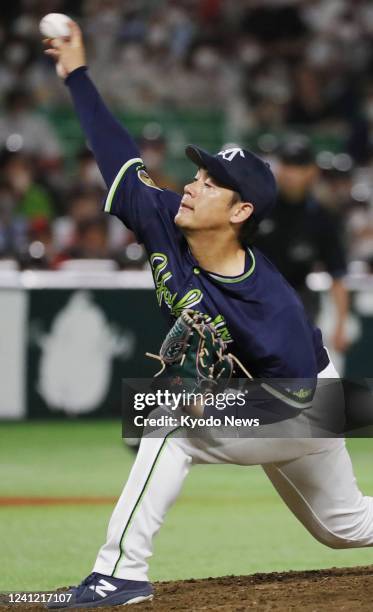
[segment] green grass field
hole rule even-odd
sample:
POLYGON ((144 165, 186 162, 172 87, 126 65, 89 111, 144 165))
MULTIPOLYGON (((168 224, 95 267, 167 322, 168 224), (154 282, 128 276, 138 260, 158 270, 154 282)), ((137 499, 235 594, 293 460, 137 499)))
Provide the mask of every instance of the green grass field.
MULTIPOLYGON (((373 549, 337 551, 329 549, 316 542, 288 511, 259 467, 217 466, 198 466, 193 469, 179 498, 157 538, 151 568, 151 579, 166 580, 273 571, 373 564, 373 549)), ((0 424, 0 496, 118 496, 128 473, 134 457, 122 444, 120 422, 62 422, 48 423, 0 424)), ((90 572, 98 548, 104 539, 112 504, 99 505, 33 506, 0 506, 1 591, 18 590, 49 590, 58 586, 74 584, 90 572)), ((372 463, 373 440, 359 439, 349 443, 359 483, 364 492, 373 495, 372 463)))

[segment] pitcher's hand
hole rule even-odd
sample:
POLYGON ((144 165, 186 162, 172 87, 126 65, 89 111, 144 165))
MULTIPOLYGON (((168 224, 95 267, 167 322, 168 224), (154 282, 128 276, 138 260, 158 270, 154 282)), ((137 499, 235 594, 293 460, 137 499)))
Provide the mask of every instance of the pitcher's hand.
POLYGON ((58 76, 64 79, 73 71, 77 68, 86 65, 86 60, 85 49, 83 41, 81 29, 72 19, 69 24, 70 32, 69 38, 62 38, 44 39, 44 43, 48 48, 43 52, 56 60, 56 71, 58 76))

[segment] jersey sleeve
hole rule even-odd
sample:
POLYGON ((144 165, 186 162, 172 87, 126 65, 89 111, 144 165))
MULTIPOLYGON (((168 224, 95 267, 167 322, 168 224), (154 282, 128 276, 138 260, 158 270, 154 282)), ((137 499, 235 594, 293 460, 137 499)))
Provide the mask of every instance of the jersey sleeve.
POLYGON ((107 186, 111 185, 119 170, 126 161, 140 155, 138 148, 134 140, 128 132, 115 118, 106 106, 97 89, 87 74, 87 66, 82 66, 71 72, 64 81, 70 92, 78 119, 94 155, 101 173, 107 186))
POLYGON ((138 240, 146 244, 148 235, 157 231, 157 225, 173 222, 180 203, 180 196, 170 191, 161 189, 155 185, 147 173, 134 140, 128 132, 115 118, 106 106, 97 89, 87 74, 87 67, 83 66, 70 73, 65 82, 70 91, 79 121, 95 157, 97 164, 109 190, 105 205, 105 211, 117 216, 134 232, 138 240))
POLYGON ((278 352, 286 356, 288 371, 284 375, 296 378, 308 378, 312 379, 317 378, 317 366, 313 338, 313 329, 310 325, 308 320, 301 305, 289 306, 280 310, 273 319, 273 327, 279 331, 275 335, 275 340, 274 345, 278 352))
POLYGON ((300 306, 289 306, 276 313, 268 327, 272 331, 270 340, 271 344, 271 366, 266 375, 266 387, 268 392, 274 391, 273 395, 294 406, 301 408, 306 406, 312 399, 317 385, 317 361, 313 341, 312 330, 300 306))
POLYGON ((120 169, 111 186, 106 199, 104 207, 105 212, 117 216, 128 228, 134 232, 138 241, 147 244, 162 225, 164 230, 169 231, 174 227, 174 219, 180 205, 180 195, 168 190, 162 189, 155 184, 147 173, 141 158, 134 158, 125 162, 120 169))

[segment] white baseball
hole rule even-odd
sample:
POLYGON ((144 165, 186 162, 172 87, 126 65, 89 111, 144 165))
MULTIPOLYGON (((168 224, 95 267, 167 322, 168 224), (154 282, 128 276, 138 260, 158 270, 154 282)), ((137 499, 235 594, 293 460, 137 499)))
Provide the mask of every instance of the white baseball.
POLYGON ((70 35, 70 31, 68 25, 71 20, 67 15, 59 13, 49 13, 40 20, 39 29, 42 35, 47 38, 67 37, 70 35))

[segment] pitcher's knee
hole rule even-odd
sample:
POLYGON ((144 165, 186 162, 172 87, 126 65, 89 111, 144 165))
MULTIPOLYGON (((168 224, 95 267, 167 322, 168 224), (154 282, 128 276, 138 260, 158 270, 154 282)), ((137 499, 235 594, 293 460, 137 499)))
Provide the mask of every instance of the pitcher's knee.
POLYGON ((313 535, 319 542, 328 547, 334 549, 342 549, 349 548, 354 545, 348 540, 344 537, 338 535, 325 530, 325 531, 313 535))
POLYGON ((320 542, 326 546, 333 549, 340 549, 355 548, 367 546, 373 546, 373 529, 371 529, 369 534, 365 533, 358 525, 355 529, 350 527, 348 528, 344 525, 339 529, 334 527, 334 529, 330 530, 324 526, 313 533, 314 537, 320 542))
POLYGON ((349 506, 346 504, 345 508, 329 509, 324 509, 324 512, 318 515, 314 514, 313 519, 307 526, 309 530, 319 542, 333 549, 341 549, 373 546, 373 498, 361 496, 356 504, 349 506))

